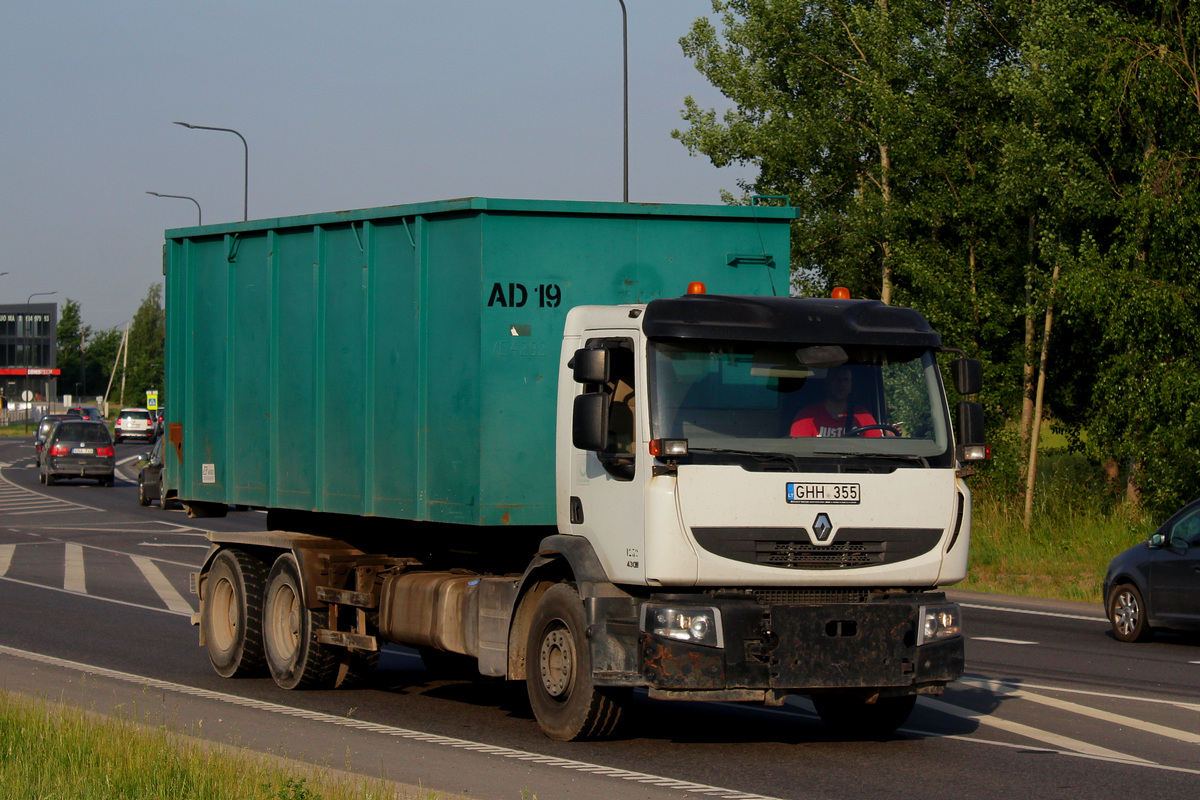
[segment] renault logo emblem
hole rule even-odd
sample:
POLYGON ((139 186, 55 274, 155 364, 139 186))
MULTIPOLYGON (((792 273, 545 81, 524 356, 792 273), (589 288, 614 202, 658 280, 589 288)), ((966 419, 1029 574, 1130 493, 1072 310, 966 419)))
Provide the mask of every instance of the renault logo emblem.
POLYGON ((825 512, 820 512, 814 521, 813 526, 813 531, 818 541, 823 543, 828 540, 833 530, 833 526, 829 517, 825 512))

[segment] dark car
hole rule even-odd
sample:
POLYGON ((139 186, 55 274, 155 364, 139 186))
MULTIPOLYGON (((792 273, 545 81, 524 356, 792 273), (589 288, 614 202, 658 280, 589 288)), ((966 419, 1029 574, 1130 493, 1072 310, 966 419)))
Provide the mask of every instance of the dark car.
POLYGON ((115 455, 114 446, 106 424, 99 421, 67 419, 58 421, 52 429, 45 442, 38 478, 47 485, 53 485, 58 479, 71 478, 89 478, 97 480, 103 487, 114 485, 115 455))
POLYGON ((1156 628, 1200 631, 1200 498, 1188 504, 1169 519, 1146 541, 1119 554, 1110 563, 1103 584, 1106 611, 1116 637, 1125 642, 1143 641, 1152 637, 1156 628))
POLYGON ((140 506, 148 506, 155 500, 159 500, 161 506, 164 510, 172 508, 176 499, 174 490, 167 489, 164 498, 163 479, 163 448, 165 439, 160 437, 149 454, 141 458, 137 463, 139 469, 138 476, 138 501, 140 506))
POLYGON ((34 441, 36 461, 36 466, 40 468, 43 448, 46 439, 55 424, 59 421, 65 419, 81 419, 83 418, 73 414, 47 414, 42 417, 34 434, 34 441))
POLYGON ((98 408, 89 406, 79 406, 68 409, 67 413, 79 416, 87 420, 93 420, 104 421, 104 416, 98 408))

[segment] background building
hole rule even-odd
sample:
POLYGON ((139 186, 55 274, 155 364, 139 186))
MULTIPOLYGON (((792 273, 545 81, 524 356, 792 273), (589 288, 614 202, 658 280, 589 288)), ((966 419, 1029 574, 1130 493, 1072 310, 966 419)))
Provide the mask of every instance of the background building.
POLYGON ((0 304, 0 393, 7 404, 20 401, 25 391, 31 391, 33 399, 57 398, 57 378, 60 372, 57 366, 57 303, 0 304))

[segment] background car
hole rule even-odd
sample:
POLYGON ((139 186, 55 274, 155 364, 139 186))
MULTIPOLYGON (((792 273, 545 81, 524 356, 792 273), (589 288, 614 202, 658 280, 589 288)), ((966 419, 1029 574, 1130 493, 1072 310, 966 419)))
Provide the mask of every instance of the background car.
POLYGON ((83 419, 80 416, 71 414, 45 414, 40 421, 34 435, 34 439, 36 462, 36 466, 40 468, 43 449, 45 441, 53 427, 59 420, 66 419, 83 419))
POLYGON ((1143 641, 1152 638, 1155 628, 1200 631, 1200 498, 1188 504, 1169 519, 1146 541, 1119 554, 1110 563, 1102 586, 1106 612, 1117 639, 1128 642, 1143 641))
POLYGON ((77 406, 69 409, 66 413, 76 415, 88 420, 93 420, 104 421, 104 415, 98 408, 90 406, 77 406))
POLYGON ((114 446, 106 424, 100 421, 67 419, 58 421, 52 429, 45 442, 39 473, 40 482, 52 486, 59 478, 93 478, 103 486, 114 485, 115 455, 114 446))
POLYGON ((150 410, 142 408, 122 408, 115 420, 113 428, 114 441, 118 443, 127 438, 135 438, 153 441, 156 427, 154 418, 150 410))
POLYGON ((155 500, 159 500, 161 507, 165 510, 172 508, 175 503, 174 490, 167 490, 165 497, 162 482, 163 474, 163 449, 165 438, 159 437, 149 455, 141 457, 137 463, 138 469, 138 501, 140 506, 148 506, 155 500))

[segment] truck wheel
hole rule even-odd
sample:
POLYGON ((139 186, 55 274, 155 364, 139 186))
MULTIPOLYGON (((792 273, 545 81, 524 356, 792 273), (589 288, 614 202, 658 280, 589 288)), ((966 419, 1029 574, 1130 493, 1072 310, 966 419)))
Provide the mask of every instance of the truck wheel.
POLYGON ((316 630, 325 626, 326 612, 312 610, 305 605, 302 584, 296 558, 290 553, 285 553, 276 560, 268 575, 263 620, 265 652, 271 675, 279 686, 286 689, 299 689, 332 685, 336 663, 333 651, 316 641, 316 630))
POLYGON ((1120 584, 1113 589, 1108 604, 1108 615, 1114 634, 1118 640, 1125 642, 1136 642, 1145 641, 1153 636, 1153 629, 1147 624, 1145 603, 1137 588, 1129 584, 1120 584))
POLYGON ((201 624, 210 661, 218 674, 225 678, 259 676, 265 672, 261 616, 267 565, 245 552, 227 548, 218 553, 208 574, 202 602, 201 624))
POLYGON ((859 695, 823 694, 810 697, 825 726, 839 736, 857 739, 870 739, 888 736, 905 723, 915 706, 916 695, 898 697, 880 698, 874 703, 866 703, 859 695))
POLYGON ((531 621, 527 649, 527 691, 532 709, 541 728, 549 737, 561 741, 571 741, 608 736, 615 730, 622 711, 621 696, 625 692, 614 692, 598 689, 592 682, 592 667, 583 606, 575 587, 561 582, 551 587, 539 600, 531 621))

